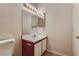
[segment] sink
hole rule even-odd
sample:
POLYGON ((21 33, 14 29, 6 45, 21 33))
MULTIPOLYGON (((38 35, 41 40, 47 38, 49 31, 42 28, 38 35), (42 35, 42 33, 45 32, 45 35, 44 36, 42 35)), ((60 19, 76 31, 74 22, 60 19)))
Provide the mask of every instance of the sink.
POLYGON ((22 39, 27 40, 34 42, 38 41, 46 37, 47 36, 43 34, 39 35, 41 34, 29 34, 27 35, 22 35, 22 39))
POLYGON ((35 33, 33 36, 34 37, 36 37, 35 33))

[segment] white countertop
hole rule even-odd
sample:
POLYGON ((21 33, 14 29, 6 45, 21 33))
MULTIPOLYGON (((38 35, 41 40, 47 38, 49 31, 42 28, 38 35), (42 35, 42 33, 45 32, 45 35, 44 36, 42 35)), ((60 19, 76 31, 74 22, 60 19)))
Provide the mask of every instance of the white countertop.
POLYGON ((34 37, 34 34, 30 34, 28 35, 22 35, 22 39, 25 40, 26 40, 30 41, 34 43, 46 37, 48 36, 45 34, 40 34, 42 35, 36 34, 36 37, 34 37))
POLYGON ((6 34, 0 33, 0 42, 1 40, 12 39, 14 37, 10 34, 6 34))

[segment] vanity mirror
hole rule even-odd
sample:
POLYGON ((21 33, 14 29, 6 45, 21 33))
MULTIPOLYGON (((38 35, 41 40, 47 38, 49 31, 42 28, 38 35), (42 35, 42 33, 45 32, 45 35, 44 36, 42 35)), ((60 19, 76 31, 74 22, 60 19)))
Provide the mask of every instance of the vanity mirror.
POLYGON ((40 27, 45 28, 45 14, 41 12, 39 12, 40 11, 35 8, 34 11, 35 9, 37 12, 35 12, 32 10, 30 8, 34 9, 33 8, 35 7, 32 7, 32 6, 29 8, 25 6, 27 5, 29 6, 31 5, 29 4, 24 5, 26 4, 24 4, 23 6, 22 17, 23 15, 22 20, 22 33, 23 35, 28 34, 30 34, 32 32, 33 28, 35 28, 40 27))
POLYGON ((45 19, 43 19, 35 15, 32 15, 31 18, 31 26, 32 28, 39 27, 45 27, 45 19))

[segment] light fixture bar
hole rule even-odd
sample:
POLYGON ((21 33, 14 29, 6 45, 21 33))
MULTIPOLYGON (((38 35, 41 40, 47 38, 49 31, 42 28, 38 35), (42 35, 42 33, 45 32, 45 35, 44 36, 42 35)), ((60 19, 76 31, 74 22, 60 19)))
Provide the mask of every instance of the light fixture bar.
POLYGON ((23 3, 23 7, 26 7, 23 9, 27 8, 26 11, 27 9, 34 14, 34 12, 36 16, 37 15, 42 18, 44 18, 44 13, 43 13, 34 7, 27 3, 23 3))

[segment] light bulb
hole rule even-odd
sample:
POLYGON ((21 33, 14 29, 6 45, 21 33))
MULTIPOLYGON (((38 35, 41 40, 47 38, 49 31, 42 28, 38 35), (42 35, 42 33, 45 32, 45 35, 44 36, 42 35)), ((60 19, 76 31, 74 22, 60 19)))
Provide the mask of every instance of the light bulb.
POLYGON ((32 8, 30 5, 29 8, 32 8))
POLYGON ((32 6, 32 11, 34 11, 34 8, 32 6))
POLYGON ((29 6, 27 2, 26 6, 29 6))
POLYGON ((42 16, 45 16, 43 15, 45 14, 41 13, 42 16))

